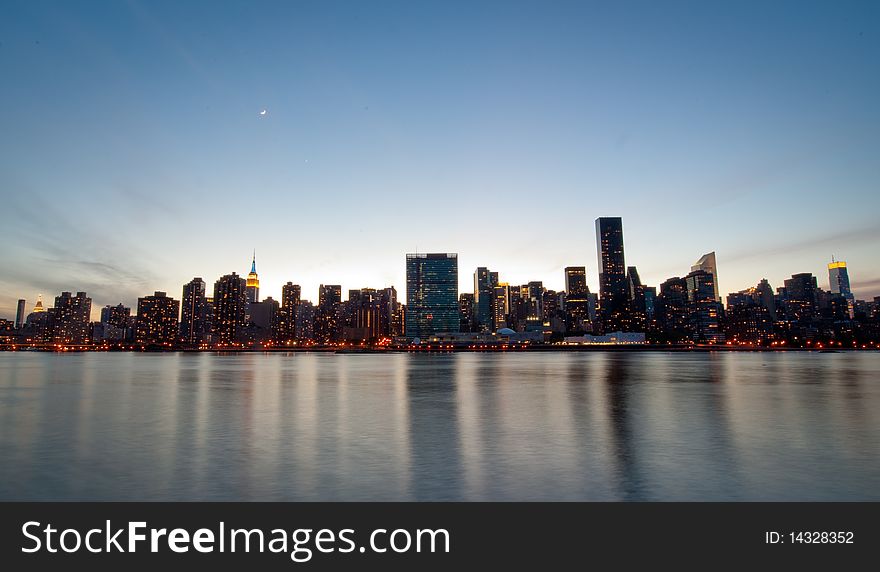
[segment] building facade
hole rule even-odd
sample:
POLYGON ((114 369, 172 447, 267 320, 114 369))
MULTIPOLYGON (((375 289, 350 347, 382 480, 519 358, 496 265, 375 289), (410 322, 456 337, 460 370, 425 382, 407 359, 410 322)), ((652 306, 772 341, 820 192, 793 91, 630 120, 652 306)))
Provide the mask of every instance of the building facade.
POLYGON ((405 334, 407 338, 426 338, 440 332, 458 332, 460 325, 458 298, 458 259, 456 253, 439 253, 423 254, 406 254, 406 268, 407 296, 405 334))
POLYGON ((165 292, 157 291, 151 296, 147 296, 138 299, 135 339, 138 343, 146 345, 172 345, 177 341, 178 331, 179 302, 167 296, 165 292))

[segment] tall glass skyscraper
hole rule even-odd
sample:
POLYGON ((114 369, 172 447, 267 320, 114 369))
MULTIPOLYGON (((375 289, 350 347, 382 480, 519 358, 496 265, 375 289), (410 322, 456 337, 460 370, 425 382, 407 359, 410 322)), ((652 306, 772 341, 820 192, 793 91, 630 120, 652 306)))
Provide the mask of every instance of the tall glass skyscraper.
POLYGON ((832 258, 832 262, 828 264, 830 288, 831 293, 841 296, 846 300, 849 317, 852 318, 854 313, 854 297, 851 291, 847 267, 845 261, 837 261, 832 258))
POLYGON ((691 268, 692 272, 700 270, 713 274, 714 290, 714 297, 717 302, 721 302, 718 283, 718 272, 715 252, 713 251, 702 256, 691 268))
POLYGON ((599 268, 600 294, 600 308, 605 332, 618 331, 628 331, 629 327, 628 312, 628 285, 624 253, 622 222, 621 217, 602 217, 595 220, 599 268))
POLYGON ((458 332, 460 325, 458 299, 458 274, 457 253, 435 253, 431 254, 407 254, 406 260, 407 299, 405 337, 422 339, 439 332, 458 332))
POLYGON ((478 267, 474 274, 474 319, 476 327, 476 331, 488 332, 493 330, 493 307, 494 289, 497 284, 498 273, 490 272, 486 267, 478 267))
POLYGON ((852 296, 846 263, 845 261, 833 261, 828 264, 830 291, 835 294, 839 294, 847 298, 852 296))

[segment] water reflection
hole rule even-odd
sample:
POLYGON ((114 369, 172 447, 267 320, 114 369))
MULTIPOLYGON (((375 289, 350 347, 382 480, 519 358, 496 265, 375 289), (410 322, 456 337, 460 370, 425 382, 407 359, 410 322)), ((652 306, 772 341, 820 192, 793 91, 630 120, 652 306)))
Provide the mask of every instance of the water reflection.
POLYGON ((880 500, 880 354, 685 354, 596 352, 574 353, 333 355, 329 354, 0 354, 0 499, 214 500, 880 500))

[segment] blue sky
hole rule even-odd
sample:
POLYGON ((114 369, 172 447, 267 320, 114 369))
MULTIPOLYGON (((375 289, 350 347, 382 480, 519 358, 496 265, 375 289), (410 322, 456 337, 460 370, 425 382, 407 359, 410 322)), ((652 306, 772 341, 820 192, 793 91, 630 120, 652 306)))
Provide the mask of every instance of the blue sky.
POLYGON ((316 300, 318 283, 340 283, 344 289, 393 285, 403 294, 405 252, 459 252, 461 291, 471 290, 473 268, 486 265, 514 285, 534 279, 561 290, 564 265, 587 265, 591 289, 597 288, 594 218, 623 216, 627 259, 650 285, 681 274, 703 253, 716 250, 722 292, 744 289, 766 276, 775 287, 794 272, 813 272, 827 289, 826 264, 832 254, 847 261, 857 297, 880 296, 880 188, 880 35, 880 2, 163 2, 127 1, 51 2, 5 1, 0 9, 0 181, 3 221, 0 231, 0 316, 12 317, 16 299, 52 298, 62 290, 87 290, 97 307, 164 290, 179 298, 182 284, 197 275, 210 283, 227 272, 247 273, 254 248, 264 295, 278 296, 285 281, 303 284, 304 296, 316 300))

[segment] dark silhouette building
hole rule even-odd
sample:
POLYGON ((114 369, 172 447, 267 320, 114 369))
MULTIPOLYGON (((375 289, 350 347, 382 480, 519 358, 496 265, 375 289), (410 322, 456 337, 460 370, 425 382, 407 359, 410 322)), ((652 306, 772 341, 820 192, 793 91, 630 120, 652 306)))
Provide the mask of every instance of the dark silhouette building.
POLYGON ((605 332, 622 331, 630 331, 630 326, 628 312, 628 294, 622 223, 622 219, 618 217, 602 217, 595 220, 599 268, 600 300, 600 310, 602 318, 602 327, 605 332))

